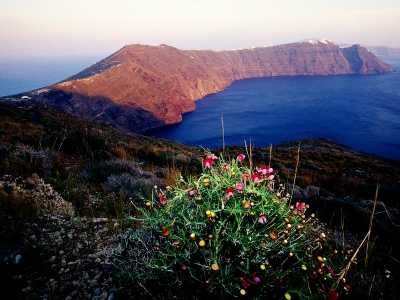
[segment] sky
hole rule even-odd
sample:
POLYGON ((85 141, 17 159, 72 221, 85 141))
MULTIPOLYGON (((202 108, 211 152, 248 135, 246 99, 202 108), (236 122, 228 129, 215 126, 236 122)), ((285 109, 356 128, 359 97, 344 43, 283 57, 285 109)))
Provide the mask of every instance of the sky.
POLYGON ((102 57, 108 56, 128 44, 140 44, 153 45, 166 44, 181 49, 205 49, 222 50, 283 44, 311 38, 326 38, 338 43, 361 44, 379 46, 400 46, 400 0, 295 0, 247 0, 141 0, 14 0, 0 0, 0 57, 25 57, 36 56, 53 57, 64 56, 69 57, 94 55, 102 57))

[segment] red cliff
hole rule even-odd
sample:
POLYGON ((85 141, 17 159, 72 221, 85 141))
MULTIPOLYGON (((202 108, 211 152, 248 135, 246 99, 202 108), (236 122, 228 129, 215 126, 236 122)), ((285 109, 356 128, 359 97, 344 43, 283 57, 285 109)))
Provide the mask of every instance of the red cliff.
POLYGON ((132 132, 140 132, 163 125, 181 122, 183 113, 195 110, 195 101, 209 94, 218 92, 226 88, 233 82, 245 78, 275 76, 358 74, 377 74, 391 71, 391 67, 378 59, 364 48, 358 46, 342 49, 330 42, 304 42, 268 47, 223 51, 201 50, 181 50, 165 45, 155 46, 133 45, 126 46, 110 56, 63 82, 36 93, 36 97, 44 104, 53 106, 100 121, 108 121, 116 126, 132 132))

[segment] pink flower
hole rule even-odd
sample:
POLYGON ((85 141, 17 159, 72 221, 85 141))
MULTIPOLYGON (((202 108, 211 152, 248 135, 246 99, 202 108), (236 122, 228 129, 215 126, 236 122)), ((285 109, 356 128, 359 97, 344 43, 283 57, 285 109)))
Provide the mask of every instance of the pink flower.
POLYGON ((257 171, 261 174, 265 176, 267 176, 273 173, 273 167, 272 169, 269 165, 268 167, 262 168, 257 168, 257 171))
POLYGON ((222 167, 223 170, 230 170, 230 165, 224 164, 222 167))
POLYGON ((212 154, 210 155, 206 157, 213 160, 216 159, 216 158, 215 154, 212 154))
POLYGON ((158 196, 160 201, 160 203, 164 205, 167 201, 167 199, 164 195, 160 193, 158 196))
POLYGON ((235 188, 237 192, 239 192, 243 191, 244 188, 244 184, 240 183, 236 183, 235 188))
POLYGON ((265 214, 260 213, 259 217, 258 222, 262 224, 266 223, 267 221, 265 214))
POLYGON ((266 178, 269 180, 273 180, 274 179, 274 175, 271 175, 266 178))
POLYGON ((255 282, 257 283, 261 281, 260 280, 259 277, 255 276, 257 275, 257 272, 254 272, 254 273, 250 275, 251 279, 255 282))
POLYGON ((240 154, 237 156, 237 160, 241 162, 245 159, 246 156, 244 154, 240 154))
POLYGON ((333 289, 331 289, 330 291, 329 289, 328 296, 331 300, 336 300, 338 297, 338 293, 335 293, 337 292, 333 289))
POLYGON ((189 196, 193 196, 197 193, 193 190, 191 190, 188 192, 189 196))
POLYGON ((262 179, 260 175, 256 173, 254 173, 251 178, 253 182, 257 182, 262 179))
POLYGON ((206 158, 205 160, 204 158, 203 165, 204 167, 210 169, 212 166, 213 160, 210 158, 206 158))
POLYGON ((250 179, 250 175, 248 174, 243 174, 241 178, 243 182, 244 181, 249 181, 250 179))
POLYGON ((304 212, 305 210, 305 203, 303 202, 297 202, 296 205, 296 209, 299 211, 304 212))
POLYGON ((235 191, 233 188, 228 188, 226 191, 226 198, 229 198, 233 196, 235 191))

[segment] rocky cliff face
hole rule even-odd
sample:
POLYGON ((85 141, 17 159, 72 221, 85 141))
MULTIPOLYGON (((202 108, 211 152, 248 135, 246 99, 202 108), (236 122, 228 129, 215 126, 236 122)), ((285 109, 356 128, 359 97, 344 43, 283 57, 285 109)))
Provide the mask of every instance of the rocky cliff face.
POLYGON ((110 122, 116 126, 132 132, 140 132, 167 124, 181 122, 182 114, 195 110, 195 101, 209 94, 218 92, 226 88, 233 82, 245 78, 275 76, 358 74, 377 74, 391 71, 391 67, 378 59, 364 48, 357 46, 341 49, 331 42, 305 42, 277 46, 225 51, 199 50, 181 50, 165 45, 156 46, 132 45, 126 46, 117 52, 63 82, 35 92, 31 95, 37 102, 91 118, 93 120, 110 122))
POLYGON ((382 64, 382 61, 376 59, 375 55, 364 48, 357 45, 346 48, 342 48, 341 51, 344 56, 349 63, 350 70, 357 74, 378 74, 387 72, 387 66, 384 64, 382 64))

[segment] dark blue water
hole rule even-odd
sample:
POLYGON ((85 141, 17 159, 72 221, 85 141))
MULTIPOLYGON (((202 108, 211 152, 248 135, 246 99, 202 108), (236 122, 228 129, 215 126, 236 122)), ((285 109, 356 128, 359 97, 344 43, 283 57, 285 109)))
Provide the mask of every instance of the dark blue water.
MULTIPOLYGON (((245 140, 257 146, 277 145, 282 142, 290 140, 317 137, 325 137, 362 151, 394 159, 400 160, 400 57, 385 57, 381 58, 392 65, 398 72, 382 75, 364 76, 352 75, 317 77, 280 77, 242 80, 236 82, 226 90, 198 101, 196 111, 183 116, 183 122, 149 133, 151 135, 181 142, 185 144, 213 148, 222 146, 221 114, 223 114, 225 133, 225 144, 230 145, 244 145, 245 140)), ((19 93, 43 87, 60 81, 79 72, 100 58, 82 57, 63 59, 59 58, 31 59, 0 59, 0 97, 19 93)))
POLYGON ((284 141, 319 137, 328 138, 358 150, 394 159, 400 160, 400 57, 386 57, 382 59, 391 64, 398 72, 380 75, 352 75, 301 77, 278 77, 247 79, 235 82, 227 89, 217 94, 209 95, 196 102, 196 111, 184 115, 182 123, 168 126, 158 130, 149 132, 148 135, 178 141, 184 144, 213 148, 222 146, 222 136, 221 115, 223 115, 226 145, 244 145, 244 141, 259 146, 277 145, 284 141))

